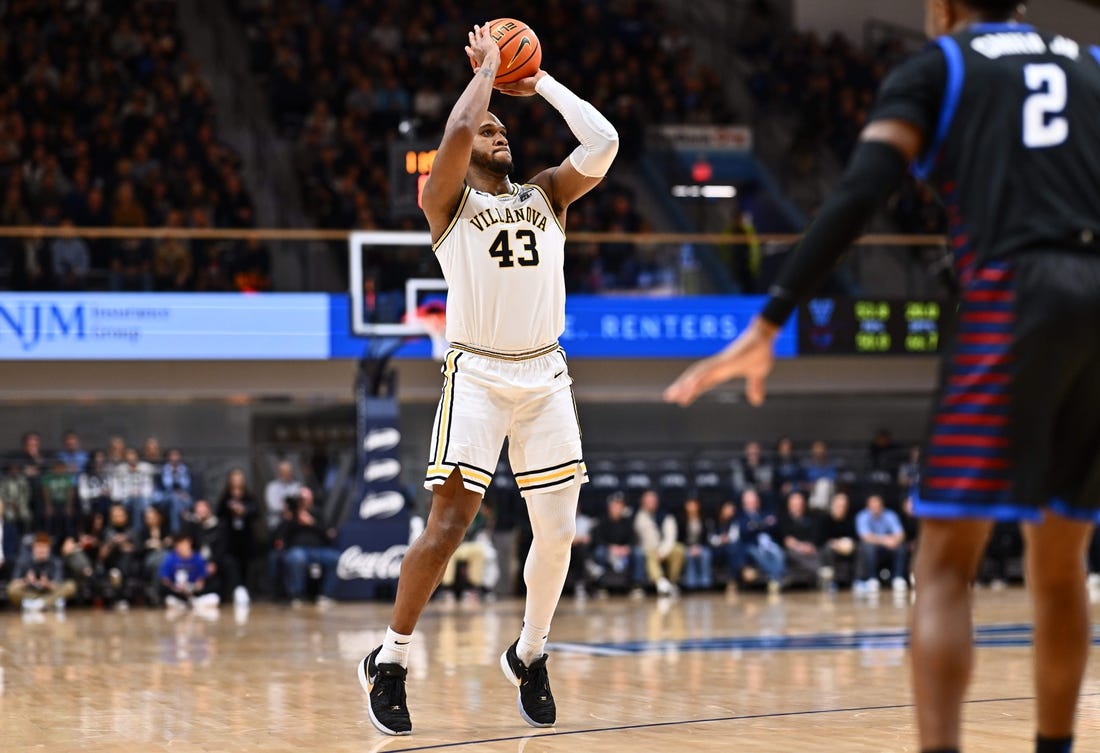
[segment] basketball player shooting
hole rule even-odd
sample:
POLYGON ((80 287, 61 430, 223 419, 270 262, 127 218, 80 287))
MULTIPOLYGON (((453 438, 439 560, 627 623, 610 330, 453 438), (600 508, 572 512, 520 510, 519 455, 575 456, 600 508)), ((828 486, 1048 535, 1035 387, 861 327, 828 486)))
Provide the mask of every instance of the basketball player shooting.
POLYGON ((961 708, 973 665, 971 586, 995 520, 1022 521, 1027 543, 1026 568, 1034 606, 1034 667, 1037 704, 1036 753, 1070 753, 1075 714, 1090 643, 1085 561, 1094 522, 1100 513, 1100 199, 1100 50, 1017 23, 1021 0, 926 0, 927 26, 936 42, 888 76, 844 178, 781 272, 762 313, 728 349, 689 368, 665 393, 666 400, 685 405, 727 379, 744 377, 749 402, 762 403, 777 330, 824 279, 882 201, 898 187, 907 167, 936 186, 946 205, 961 293, 956 336, 944 358, 941 389, 913 509, 922 521, 916 564, 916 593, 911 642, 912 672, 921 750, 927 753, 951 753, 959 750, 961 708))
POLYGON ((423 189, 423 205, 437 257, 449 286, 446 336, 452 345, 444 361, 444 387, 435 420, 425 486, 432 491, 432 504, 424 533, 411 546, 403 561, 392 618, 383 643, 359 663, 358 676, 369 697, 370 720, 379 731, 392 735, 410 734, 411 722, 406 700, 406 671, 409 648, 418 619, 480 505, 507 436, 510 462, 530 515, 534 541, 525 564, 526 606, 520 637, 500 656, 506 680, 517 686, 519 715, 532 727, 549 727, 556 722, 556 709, 547 674, 545 645, 567 572, 580 487, 587 479, 568 365, 557 340, 564 330, 564 230, 568 206, 600 183, 618 151, 617 131, 596 109, 541 70, 499 88, 510 96, 541 96, 560 113, 581 144, 562 163, 517 186, 509 177, 513 166, 506 127, 487 108, 502 65, 501 53, 487 26, 475 26, 465 50, 476 71, 449 116, 431 173, 423 189))

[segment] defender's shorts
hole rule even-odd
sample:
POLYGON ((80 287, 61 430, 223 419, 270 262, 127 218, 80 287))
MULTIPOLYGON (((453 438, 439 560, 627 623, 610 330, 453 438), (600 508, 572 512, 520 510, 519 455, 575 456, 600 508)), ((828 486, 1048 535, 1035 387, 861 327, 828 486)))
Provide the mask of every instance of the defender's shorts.
POLYGON ((1100 254, 1051 250, 1024 254, 1013 260, 988 263, 975 273, 963 292, 956 335, 943 364, 941 389, 923 462, 920 493, 914 499, 914 512, 921 517, 1039 521, 1044 507, 1080 520, 1100 521, 1100 254))
POLYGON ((455 467, 459 469, 466 489, 484 494, 490 483, 506 436, 509 440, 509 458, 519 489, 524 496, 548 492, 588 481, 581 449, 581 433, 565 353, 557 344, 506 359, 499 354, 489 356, 471 347, 456 344, 448 351, 443 366, 444 384, 432 434, 425 489, 444 483, 455 467))

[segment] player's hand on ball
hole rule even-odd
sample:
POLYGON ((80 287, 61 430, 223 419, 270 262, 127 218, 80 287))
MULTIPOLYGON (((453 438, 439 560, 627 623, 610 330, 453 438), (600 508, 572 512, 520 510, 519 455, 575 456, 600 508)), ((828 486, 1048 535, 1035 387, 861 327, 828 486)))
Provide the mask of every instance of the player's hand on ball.
POLYGON ((534 75, 520 80, 496 87, 497 90, 504 94, 512 96, 523 97, 533 96, 536 92, 535 88, 539 80, 547 75, 546 71, 540 70, 534 75))
POLYGON ((697 362, 690 367, 671 385, 664 392, 664 401, 686 406, 694 402, 700 395, 716 386, 733 378, 744 377, 746 381, 746 396, 751 405, 758 406, 763 403, 765 395, 765 381, 774 365, 774 342, 779 330, 775 326, 756 317, 744 332, 722 351, 715 355, 697 362))
POLYGON ((500 57, 500 49, 489 33, 490 25, 487 23, 481 26, 475 25, 474 30, 468 34, 469 42, 465 50, 477 70, 486 65, 490 66, 495 70, 499 69, 500 57))

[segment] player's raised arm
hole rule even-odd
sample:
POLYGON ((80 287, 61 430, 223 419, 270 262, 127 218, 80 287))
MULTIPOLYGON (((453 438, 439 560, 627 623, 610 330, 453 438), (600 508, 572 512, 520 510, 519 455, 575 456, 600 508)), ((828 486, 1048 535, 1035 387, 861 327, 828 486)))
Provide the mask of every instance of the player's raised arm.
POLYGON ((540 70, 536 75, 500 88, 503 93, 515 96, 529 96, 538 93, 561 114, 580 144, 558 167, 550 168, 535 176, 531 181, 544 189, 553 203, 554 210, 561 216, 570 204, 599 184, 609 169, 617 153, 619 141, 616 129, 594 106, 579 97, 544 71, 540 70))
POLYGON ((868 125, 842 179, 799 244, 794 248, 769 292, 769 299, 758 318, 726 349, 691 366, 664 393, 665 400, 687 406, 709 389, 733 378, 746 377, 746 393, 751 404, 758 405, 763 401, 765 380, 772 368, 775 337, 797 306, 818 288, 851 244, 857 238, 880 204, 898 188, 909 164, 921 151, 923 135, 919 129, 902 120, 880 120, 868 125))
POLYGON ((423 208, 431 230, 433 241, 444 231, 462 194, 465 178, 469 165, 475 136, 488 108, 495 78, 500 62, 500 50, 489 34, 489 23, 481 26, 475 26, 465 50, 475 66, 474 76, 452 109, 428 179, 425 184, 422 195, 423 208))

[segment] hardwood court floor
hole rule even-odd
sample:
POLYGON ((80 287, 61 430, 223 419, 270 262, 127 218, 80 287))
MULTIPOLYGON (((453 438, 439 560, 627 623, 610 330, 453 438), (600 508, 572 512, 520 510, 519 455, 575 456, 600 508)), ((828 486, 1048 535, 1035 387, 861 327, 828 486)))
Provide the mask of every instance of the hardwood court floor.
MULTIPOLYGON (((0 750, 225 752, 454 750, 464 753, 563 753, 567 751, 851 751, 855 753, 916 751, 903 639, 909 603, 885 592, 875 601, 807 592, 769 599, 761 594, 694 596, 660 606, 654 599, 564 600, 554 630, 551 675, 560 714, 555 730, 529 729, 515 711, 515 690, 501 678, 498 654, 513 640, 522 616, 521 602, 429 607, 414 645, 409 686, 414 735, 387 739, 372 729, 355 675, 356 662, 380 641, 389 611, 385 604, 341 604, 327 610, 257 605, 246 617, 224 607, 213 620, 189 613, 172 620, 164 611, 136 610, 126 613, 79 610, 29 621, 10 610, 0 614, 0 750)), ((978 593, 979 661, 966 719, 967 753, 1031 750, 1032 714, 1027 600, 1021 590, 978 593)), ((1100 750, 1100 673, 1095 664, 1087 677, 1079 730, 1080 750, 1100 750)))

